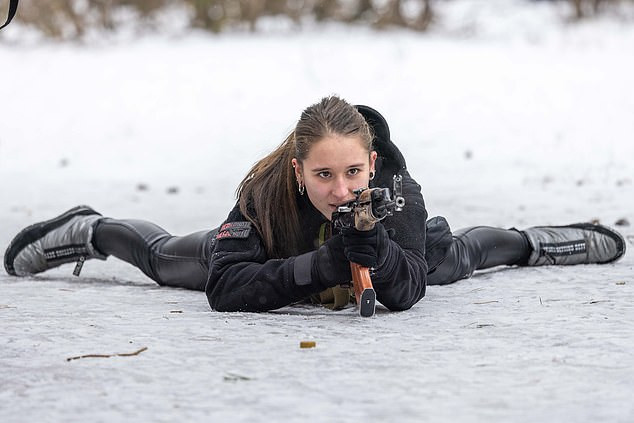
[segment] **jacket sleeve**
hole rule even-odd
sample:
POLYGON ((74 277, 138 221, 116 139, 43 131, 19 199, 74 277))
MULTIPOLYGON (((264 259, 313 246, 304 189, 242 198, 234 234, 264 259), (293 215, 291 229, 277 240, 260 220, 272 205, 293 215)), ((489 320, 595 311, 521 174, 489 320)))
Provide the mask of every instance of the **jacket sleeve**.
POLYGON ((387 230, 393 233, 390 243, 386 262, 372 274, 372 278, 378 301, 392 311, 409 309, 425 295, 428 266, 425 257, 426 226, 427 214, 420 186, 410 176, 407 171, 402 171, 403 181, 403 193, 406 202, 403 210, 385 219, 383 223, 387 230))
POLYGON ((244 217, 236 206, 218 232, 213 243, 206 290, 206 294, 211 308, 218 311, 266 311, 282 307, 304 299, 327 288, 330 284, 323 285, 322 279, 314 269, 315 256, 320 250, 298 256, 282 259, 271 259, 267 257, 263 243, 258 233, 244 217))

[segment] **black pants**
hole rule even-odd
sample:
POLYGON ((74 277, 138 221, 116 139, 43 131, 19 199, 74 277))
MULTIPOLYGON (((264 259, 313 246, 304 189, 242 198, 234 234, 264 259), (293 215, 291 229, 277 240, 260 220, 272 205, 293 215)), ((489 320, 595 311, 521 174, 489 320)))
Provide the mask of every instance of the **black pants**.
MULTIPOLYGON (((149 277, 161 285, 204 291, 207 279, 208 265, 211 254, 210 243, 217 230, 196 232, 185 236, 173 236, 155 224, 139 220, 122 220, 105 218, 100 220, 95 229, 93 243, 98 250, 107 255, 112 255, 137 267, 149 277)), ((471 276, 475 270, 502 265, 522 264, 527 260, 531 250, 527 240, 520 231, 479 226, 456 231, 453 236, 453 241, 443 261, 428 277, 428 285, 439 285, 448 284, 471 276)))
POLYGON ((484 226, 477 226, 454 231, 452 239, 452 243, 443 261, 432 273, 428 274, 427 285, 445 285, 471 276, 475 270, 480 270, 502 265, 526 265, 532 249, 526 237, 520 231, 513 229, 508 230, 484 226))
POLYGON ((217 230, 196 232, 185 236, 173 236, 155 224, 143 220, 118 219, 104 218, 99 221, 94 231, 93 244, 99 251, 107 255, 112 255, 137 267, 149 277, 161 285, 204 291, 207 279, 208 265, 211 254, 210 249, 210 243, 217 230))

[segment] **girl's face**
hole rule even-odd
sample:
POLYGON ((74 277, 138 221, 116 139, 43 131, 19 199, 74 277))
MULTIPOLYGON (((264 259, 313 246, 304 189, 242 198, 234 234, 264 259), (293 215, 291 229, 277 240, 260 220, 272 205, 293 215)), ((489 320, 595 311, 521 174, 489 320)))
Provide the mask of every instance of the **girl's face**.
POLYGON ((331 219, 332 212, 336 211, 337 207, 354 199, 354 190, 368 187, 370 177, 369 173, 375 171, 375 163, 377 155, 375 151, 368 153, 363 142, 358 136, 328 136, 313 144, 305 160, 301 163, 295 158, 292 162, 297 180, 305 186, 306 192, 311 202, 327 219, 331 219))

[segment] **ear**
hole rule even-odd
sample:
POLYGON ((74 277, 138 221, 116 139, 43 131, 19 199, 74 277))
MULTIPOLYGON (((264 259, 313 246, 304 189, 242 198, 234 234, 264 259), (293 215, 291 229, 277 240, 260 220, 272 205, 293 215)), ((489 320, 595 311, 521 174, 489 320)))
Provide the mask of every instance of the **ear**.
POLYGON ((373 150, 373 151, 370 152, 369 161, 369 171, 372 172, 376 172, 375 167, 376 160, 378 156, 377 152, 373 150))
POLYGON ((301 164, 296 158, 293 158, 291 162, 294 169, 295 175, 297 181, 303 181, 301 164))

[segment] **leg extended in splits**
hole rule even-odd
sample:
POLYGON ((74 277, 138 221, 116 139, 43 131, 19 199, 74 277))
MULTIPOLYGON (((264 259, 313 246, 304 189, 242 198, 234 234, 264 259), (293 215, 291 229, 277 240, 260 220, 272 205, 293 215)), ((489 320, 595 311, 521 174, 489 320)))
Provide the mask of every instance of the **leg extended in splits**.
POLYGON ((453 235, 452 242, 443 261, 428 277, 428 285, 445 285, 469 277, 476 271, 502 265, 536 266, 541 265, 567 265, 596 263, 601 264, 618 260, 625 254, 625 241, 619 233, 601 225, 586 223, 580 223, 563 226, 548 226, 534 227, 521 231, 514 229, 505 229, 483 226, 470 227, 456 231, 453 235))
POLYGON ((444 260, 433 272, 428 275, 428 285, 445 285, 469 277, 477 270, 503 265, 526 264, 532 250, 528 240, 521 232, 513 229, 509 230, 485 226, 477 226, 459 230, 453 233, 453 240, 444 260))
POLYGON ((110 254, 137 267, 149 277, 161 285, 204 291, 207 278, 208 262, 210 255, 210 243, 216 231, 202 231, 180 237, 171 235, 155 224, 140 220, 124 220, 105 218, 88 206, 78 206, 52 219, 34 224, 21 231, 12 241, 7 249, 4 259, 5 268, 9 274, 19 276, 35 274, 66 263, 95 258, 105 260, 110 254))
POLYGON ((95 227, 92 242, 95 248, 106 256, 112 255, 137 267, 149 277, 161 285, 204 291, 208 272, 208 261, 210 256, 209 245, 215 231, 200 231, 184 236, 173 236, 155 224, 141 220, 103 218, 98 221, 95 227))

